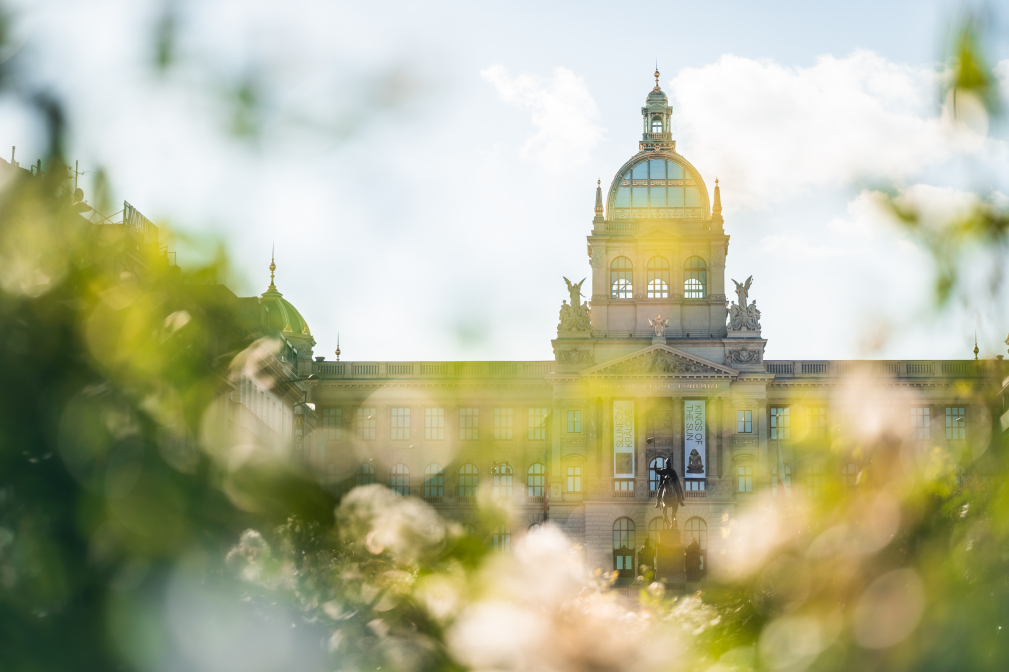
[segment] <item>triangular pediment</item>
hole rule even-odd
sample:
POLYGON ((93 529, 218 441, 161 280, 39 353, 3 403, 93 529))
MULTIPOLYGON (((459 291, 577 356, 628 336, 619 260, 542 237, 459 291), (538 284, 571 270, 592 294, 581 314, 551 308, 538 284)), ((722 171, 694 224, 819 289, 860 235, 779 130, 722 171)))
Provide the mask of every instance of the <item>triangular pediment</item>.
POLYGON ((739 371, 666 345, 656 344, 642 350, 617 358, 583 371, 581 375, 590 376, 666 376, 689 377, 736 377, 739 371))

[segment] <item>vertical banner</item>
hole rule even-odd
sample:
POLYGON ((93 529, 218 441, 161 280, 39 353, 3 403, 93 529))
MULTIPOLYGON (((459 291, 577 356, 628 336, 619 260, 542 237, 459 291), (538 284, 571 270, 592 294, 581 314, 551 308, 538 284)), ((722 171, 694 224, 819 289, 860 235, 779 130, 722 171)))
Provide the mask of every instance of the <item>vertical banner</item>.
POLYGON ((613 425, 614 477, 634 478, 634 401, 613 401, 613 425))
POLYGON ((684 460, 685 478, 706 478, 706 434, 705 401, 701 400, 684 400, 684 420, 685 424, 684 445, 684 460))

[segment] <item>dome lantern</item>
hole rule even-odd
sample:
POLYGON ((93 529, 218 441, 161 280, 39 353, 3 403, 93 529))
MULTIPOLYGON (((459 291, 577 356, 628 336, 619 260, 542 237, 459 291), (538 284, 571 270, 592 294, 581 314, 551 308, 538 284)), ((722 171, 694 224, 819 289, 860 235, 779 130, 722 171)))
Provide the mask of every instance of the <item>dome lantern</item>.
POLYGON ((643 134, 639 149, 644 152, 670 152, 675 151, 675 143, 672 139, 671 130, 671 117, 673 109, 668 103, 668 98, 659 85, 660 71, 656 68, 654 73, 655 85, 646 98, 646 105, 642 107, 643 125, 643 134))

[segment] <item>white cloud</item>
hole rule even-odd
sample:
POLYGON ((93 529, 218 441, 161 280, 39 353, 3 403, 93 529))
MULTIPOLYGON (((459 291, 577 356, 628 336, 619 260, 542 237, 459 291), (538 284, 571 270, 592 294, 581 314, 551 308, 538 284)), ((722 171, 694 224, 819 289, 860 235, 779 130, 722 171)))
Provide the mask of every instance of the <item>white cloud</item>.
POLYGON ((583 165, 587 160, 591 151, 602 138, 604 131, 599 122, 600 114, 583 78, 562 67, 555 68, 551 81, 529 74, 521 74, 513 77, 503 65, 494 65, 481 71, 481 77, 495 86, 502 99, 506 102, 531 113, 531 122, 539 130, 526 141, 521 151, 522 157, 531 157, 552 171, 570 165, 583 165))
MULTIPOLYGON (((938 229, 967 216, 982 202, 976 194, 952 188, 923 184, 917 184, 898 190, 893 202, 898 206, 918 213, 921 224, 927 228, 938 229)), ((887 203, 887 197, 882 191, 864 190, 847 204, 847 217, 838 217, 828 222, 828 228, 836 232, 846 234, 859 239, 873 240, 881 233, 892 233, 895 229, 896 220, 887 203)))
MULTIPOLYGON (((812 67, 787 67, 770 60, 754 60, 727 55, 707 67, 682 69, 670 87, 678 103, 674 119, 683 153, 696 158, 702 173, 721 178, 725 208, 763 208, 812 186, 840 186, 858 179, 905 180, 962 152, 1004 156, 1004 143, 980 137, 951 123, 948 114, 936 103, 942 71, 936 65, 912 66, 894 63, 869 51, 857 51, 844 58, 823 56, 812 67)), ((999 70, 1009 73, 1009 65, 1002 63, 999 70)))

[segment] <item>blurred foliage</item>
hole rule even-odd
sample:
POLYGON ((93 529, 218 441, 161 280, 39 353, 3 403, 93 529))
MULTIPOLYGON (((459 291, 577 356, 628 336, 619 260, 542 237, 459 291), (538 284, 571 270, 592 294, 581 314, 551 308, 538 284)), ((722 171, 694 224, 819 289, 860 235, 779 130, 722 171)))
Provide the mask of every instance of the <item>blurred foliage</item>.
MULTIPOLYGON (((631 585, 614 590, 614 576, 582 565, 583 553, 552 526, 516 541, 513 554, 491 554, 482 539, 508 512, 487 507, 476 534, 468 535, 423 503, 376 485, 354 488, 340 501, 273 446, 236 445, 220 425, 220 408, 234 384, 235 366, 246 366, 261 344, 227 294, 204 282, 222 270, 226 259, 183 271, 169 264, 162 248, 83 222, 70 197, 61 158, 64 118, 57 101, 21 90, 49 129, 51 148, 42 177, 11 169, 0 180, 0 505, 0 670, 508 670, 892 670, 1005 669, 1004 627, 1009 625, 1009 502, 1005 494, 1005 444, 999 423, 1001 368, 963 383, 960 396, 991 411, 991 436, 979 433, 961 455, 901 438, 902 420, 867 434, 839 425, 814 457, 837 463, 857 453, 867 465, 854 488, 828 483, 819 497, 759 498, 710 530, 726 539, 703 595, 675 597, 646 572, 631 585), (958 477, 953 466, 966 463, 969 471, 958 477), (121 265, 133 259, 142 274, 121 265)), ((964 245, 1004 246, 1007 214, 990 202, 936 232, 922 228, 913 205, 895 201, 893 210, 941 256, 940 299, 948 295, 964 245)), ((993 80, 968 28, 957 45, 955 88, 988 92, 993 80)), ((260 97, 254 85, 236 81, 237 133, 255 133, 260 97)), ((176 63, 177 22, 159 27, 155 64, 164 71, 176 63)), ((851 405, 862 419, 883 405, 870 393, 855 389, 851 405)))
MULTIPOLYGON (((939 308, 944 306, 955 293, 964 271, 963 265, 971 260, 975 252, 979 251, 995 260, 990 285, 993 297, 1002 287, 1004 281, 1003 268, 1009 243, 1009 206, 1005 193, 978 193, 969 205, 956 214, 937 219, 928 211, 935 205, 891 192, 886 202, 890 211, 909 233, 929 251, 936 265, 935 294, 939 308)), ((986 23, 978 13, 967 12, 961 19, 948 48, 949 71, 939 95, 952 126, 951 131, 967 142, 983 140, 991 121, 1001 118, 1004 106, 1000 93, 999 80, 991 66, 983 45, 986 23)))

